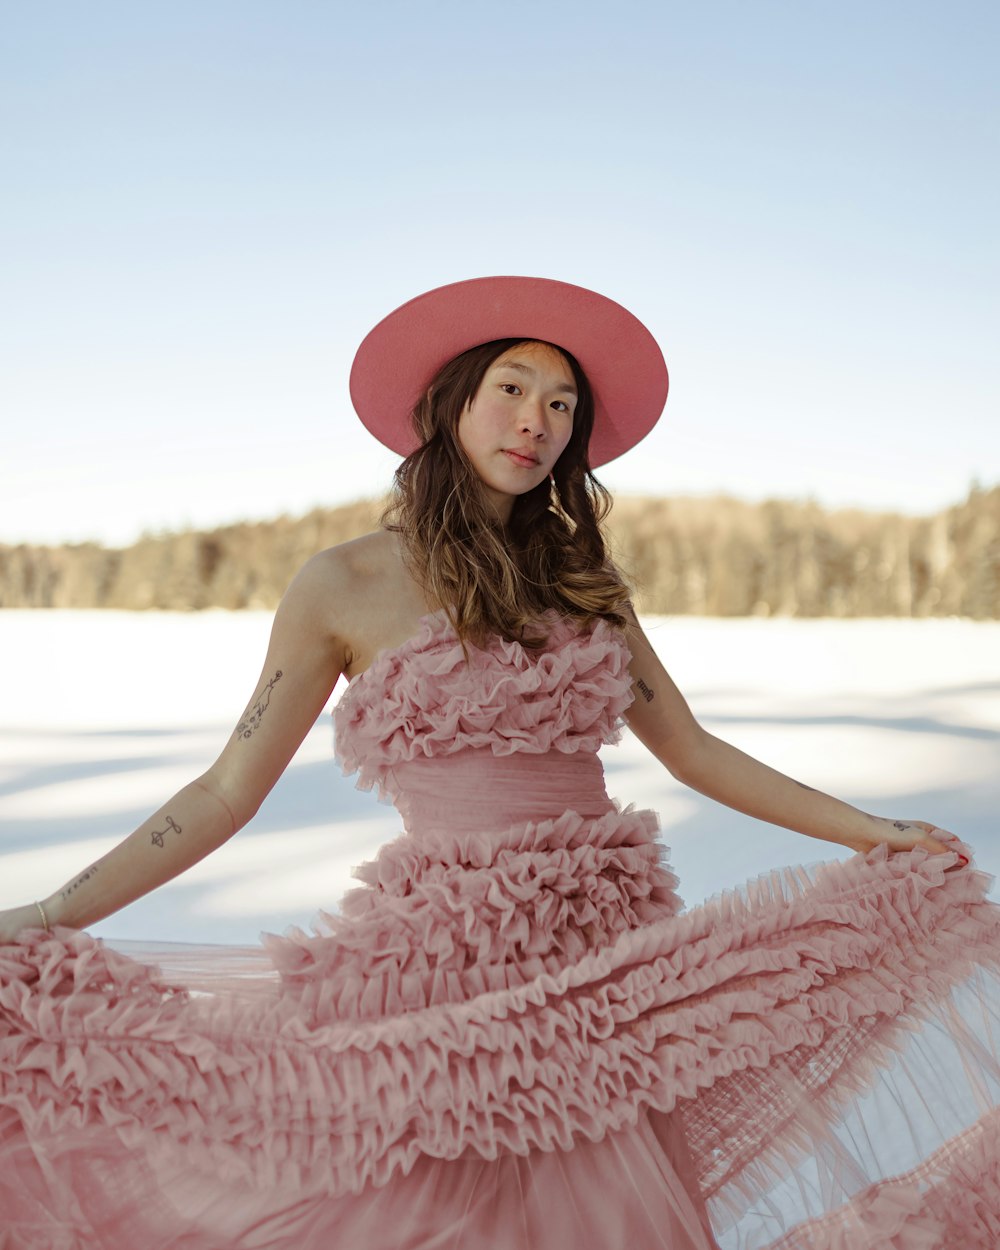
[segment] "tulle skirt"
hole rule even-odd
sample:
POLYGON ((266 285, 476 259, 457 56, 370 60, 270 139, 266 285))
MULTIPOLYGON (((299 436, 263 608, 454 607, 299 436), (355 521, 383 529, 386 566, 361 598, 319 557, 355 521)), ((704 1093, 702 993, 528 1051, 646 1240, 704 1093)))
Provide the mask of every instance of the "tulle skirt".
POLYGON ((103 942, 75 930, 32 931, 0 951, 0 1242, 4 1250, 210 1250, 435 1248, 741 1250, 995 1250, 1000 1240, 1000 909, 985 897, 991 878, 949 856, 877 851, 845 861, 777 871, 683 913, 676 911, 648 813, 624 810, 588 820, 574 814, 526 825, 504 843, 459 842, 452 865, 400 838, 360 875, 368 881, 310 935, 294 931, 246 948, 103 942), (605 922, 612 913, 629 921, 613 933, 605 922))

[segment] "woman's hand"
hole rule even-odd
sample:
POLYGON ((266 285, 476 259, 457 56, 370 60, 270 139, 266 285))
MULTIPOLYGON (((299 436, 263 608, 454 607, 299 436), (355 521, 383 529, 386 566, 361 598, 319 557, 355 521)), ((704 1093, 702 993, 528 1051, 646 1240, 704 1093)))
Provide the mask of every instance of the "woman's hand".
POLYGON ((887 845, 890 851, 905 851, 920 847, 934 854, 953 851, 959 855, 963 867, 970 862, 963 849, 963 845, 956 835, 924 821, 907 821, 869 815, 871 832, 854 833, 842 843, 857 852, 866 853, 881 844, 887 845))
POLYGON ((22 931, 33 928, 44 928, 38 908, 33 904, 0 911, 0 945, 14 942, 22 931))

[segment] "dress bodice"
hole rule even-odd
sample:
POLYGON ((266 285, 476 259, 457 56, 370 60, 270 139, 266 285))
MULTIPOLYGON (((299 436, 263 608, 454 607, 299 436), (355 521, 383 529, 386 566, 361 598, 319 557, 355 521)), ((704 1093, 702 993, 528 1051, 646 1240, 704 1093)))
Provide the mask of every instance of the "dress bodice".
POLYGON ((582 631, 576 622, 552 612, 544 618, 549 640, 543 651, 531 652, 519 644, 494 635, 483 648, 468 644, 469 661, 444 610, 421 617, 419 631, 399 647, 379 651, 367 669, 351 681, 334 710, 337 759, 346 774, 358 771, 358 788, 377 788, 381 797, 398 797, 400 766, 473 752, 480 756, 595 754, 602 744, 616 742, 621 737, 623 712, 633 701, 628 663, 630 655, 621 633, 602 618, 582 631))

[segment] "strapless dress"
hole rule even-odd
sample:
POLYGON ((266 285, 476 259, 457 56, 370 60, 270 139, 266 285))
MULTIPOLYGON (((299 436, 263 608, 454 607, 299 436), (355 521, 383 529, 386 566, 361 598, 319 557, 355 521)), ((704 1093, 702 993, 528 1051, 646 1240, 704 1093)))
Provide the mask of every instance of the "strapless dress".
POLYGON ((992 878, 953 855, 875 852, 821 865, 783 867, 685 911, 652 812, 623 805, 607 794, 599 749, 618 741, 633 694, 624 639, 604 620, 587 629, 550 614, 548 646, 538 654, 496 637, 465 655, 443 611, 349 683, 333 713, 340 765, 398 808, 403 831, 355 872, 360 883, 306 933, 263 934, 259 947, 113 944, 72 929, 31 930, 0 950, 0 1246, 12 1250, 278 1250, 459 1250, 613 1250, 937 1250, 997 1250, 1000 1231, 1000 908, 986 897, 992 878))

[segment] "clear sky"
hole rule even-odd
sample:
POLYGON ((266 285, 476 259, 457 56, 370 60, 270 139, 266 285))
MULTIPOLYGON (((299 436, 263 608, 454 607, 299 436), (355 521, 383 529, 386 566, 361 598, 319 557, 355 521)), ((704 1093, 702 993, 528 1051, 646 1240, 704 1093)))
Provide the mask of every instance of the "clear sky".
POLYGON ((264 517, 380 493, 397 462, 355 420, 346 385, 354 349, 374 322, 416 293, 447 282, 492 273, 534 273, 597 288, 633 309, 659 339, 671 372, 671 397, 657 430, 598 476, 621 493, 769 495, 926 513, 963 497, 971 481, 1000 482, 1000 193, 1000 6, 991 0, 649 0, 351 2, 227 0, 5 2, 0 45, 0 541, 129 540, 143 530, 264 517))

